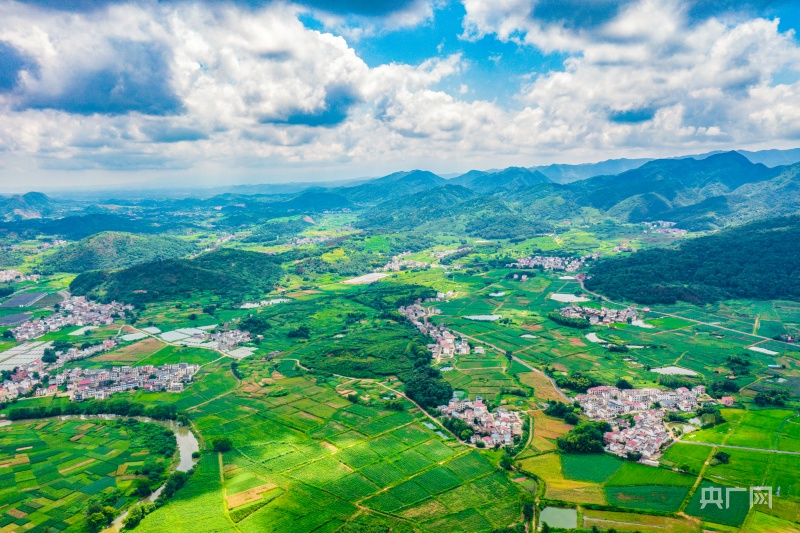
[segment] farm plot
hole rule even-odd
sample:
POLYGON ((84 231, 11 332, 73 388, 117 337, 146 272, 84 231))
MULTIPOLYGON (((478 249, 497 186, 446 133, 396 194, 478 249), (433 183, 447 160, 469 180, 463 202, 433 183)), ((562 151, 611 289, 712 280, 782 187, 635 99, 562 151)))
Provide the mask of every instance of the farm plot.
POLYGON ((50 528, 67 532, 81 532, 86 530, 84 511, 90 500, 97 495, 119 491, 116 497, 120 506, 125 504, 138 468, 146 460, 164 462, 164 458, 153 455, 129 430, 107 421, 65 420, 42 420, 33 422, 16 422, 0 429, 0 528, 23 530, 35 528, 44 531, 50 528))
MULTIPOLYGON (((333 530, 368 508, 381 515, 394 527, 407 527, 410 520, 419 531, 453 531, 460 527, 463 512, 476 513, 467 520, 482 532, 513 524, 520 518, 519 489, 483 455, 451 440, 445 441, 422 423, 427 419, 416 408, 398 412, 383 409, 382 402, 370 404, 344 402, 333 386, 300 376, 276 380, 267 386, 253 385, 249 381, 237 392, 216 398, 188 412, 206 441, 223 434, 232 440, 235 449, 221 456, 225 493, 236 498, 223 501, 217 487, 209 487, 210 494, 216 494, 241 532, 333 530), (474 495, 476 510, 446 507, 455 490, 474 495), (437 514, 427 512, 435 507, 441 509, 437 514), (402 514, 405 519, 391 517, 402 514)), ((191 511, 192 503, 186 499, 157 510, 154 518, 166 513, 173 515, 191 511)), ((362 397, 378 395, 374 385, 347 384, 360 389, 362 397)), ((248 362, 240 367, 260 377, 259 362, 248 362)), ((189 525, 173 521, 176 531, 189 531, 189 525)))

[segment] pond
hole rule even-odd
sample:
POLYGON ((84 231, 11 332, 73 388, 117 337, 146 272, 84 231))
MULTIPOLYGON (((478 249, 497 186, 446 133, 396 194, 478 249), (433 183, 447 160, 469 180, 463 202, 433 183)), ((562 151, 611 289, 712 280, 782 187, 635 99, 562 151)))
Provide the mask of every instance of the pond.
POLYGON ((577 527, 577 511, 574 509, 551 507, 546 507, 541 512, 539 518, 539 523, 547 523, 551 528, 574 529, 577 527))

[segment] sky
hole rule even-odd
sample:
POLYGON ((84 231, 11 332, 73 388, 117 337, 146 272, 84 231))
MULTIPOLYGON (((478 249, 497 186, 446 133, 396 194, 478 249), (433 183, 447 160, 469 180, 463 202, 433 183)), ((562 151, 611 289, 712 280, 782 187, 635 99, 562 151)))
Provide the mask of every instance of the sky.
POLYGON ((41 189, 196 186, 352 179, 420 168, 440 173, 554 163, 582 163, 622 157, 660 157, 729 149, 797 148, 800 144, 800 3, 793 0, 298 0, 294 3, 264 0, 52 0, 0 1, 0 192, 41 189))

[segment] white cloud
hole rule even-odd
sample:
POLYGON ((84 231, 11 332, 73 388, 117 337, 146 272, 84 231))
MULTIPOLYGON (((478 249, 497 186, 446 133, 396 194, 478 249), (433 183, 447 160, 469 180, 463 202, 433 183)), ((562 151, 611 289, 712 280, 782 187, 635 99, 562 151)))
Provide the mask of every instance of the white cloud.
POLYGON ((11 43, 38 66, 21 71, 18 89, 0 95, 0 167, 27 157, 53 168, 192 168, 192 172, 247 174, 260 166, 279 177, 305 173, 314 176, 374 174, 414 166, 446 171, 557 160, 579 161, 639 154, 660 155, 727 147, 784 146, 800 137, 800 82, 777 84, 772 80, 791 69, 800 70, 800 51, 792 33, 779 33, 777 21, 754 19, 731 23, 713 19, 689 25, 680 4, 641 0, 591 32, 547 25, 531 18, 529 0, 466 1, 465 36, 491 36, 549 50, 570 51, 563 70, 530 75, 512 108, 491 101, 463 101, 475 85, 462 77, 470 62, 459 54, 430 59, 418 65, 391 63, 369 68, 342 36, 310 30, 299 21, 303 9, 279 3, 253 12, 229 5, 175 4, 120 5, 84 14, 50 12, 15 3, 0 4, 0 40, 11 43), (99 74, 109 73, 114 91, 130 92, 139 110, 118 110, 96 114, 73 108, 83 81, 99 74), (134 91, 139 83, 157 88, 156 95, 134 91), (119 67, 119 63, 141 66, 140 72, 119 67), (168 101, 174 107, 158 107, 159 96, 168 101), (451 95, 440 87, 454 87, 451 95))

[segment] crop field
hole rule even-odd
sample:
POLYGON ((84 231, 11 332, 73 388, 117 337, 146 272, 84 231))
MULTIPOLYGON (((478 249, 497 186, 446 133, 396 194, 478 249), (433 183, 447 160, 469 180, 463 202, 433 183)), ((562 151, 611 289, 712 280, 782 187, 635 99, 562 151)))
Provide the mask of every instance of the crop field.
POLYGON ((729 409, 722 409, 722 413, 727 422, 713 428, 692 433, 686 436, 686 440, 770 450, 800 451, 800 418, 795 411, 787 410, 770 410, 748 411, 729 409))
MULTIPOLYGON (((456 531, 465 519, 477 531, 487 531, 512 524, 520 519, 519 494, 520 489, 485 456, 450 439, 444 440, 422 423, 429 420, 409 403, 404 411, 387 411, 378 406, 344 400, 331 384, 314 382, 303 376, 277 378, 261 383, 266 363, 246 360, 241 367, 253 377, 237 392, 214 399, 189 411, 193 423, 207 441, 223 434, 233 441, 234 450, 222 455, 207 479, 218 479, 221 467, 223 482, 220 487, 215 480, 204 489, 191 480, 186 493, 143 522, 148 532, 164 514, 177 531, 189 529, 189 524, 170 517, 189 515, 196 506, 224 507, 232 520, 226 525, 216 524, 214 531, 234 531, 234 526, 240 531, 330 531, 373 510, 403 531, 412 525, 421 531, 456 531), (246 502, 231 508, 231 501, 246 502)), ((381 395, 379 386, 367 383, 360 385, 350 382, 342 387, 358 387, 364 397, 381 395)), ((199 467, 200 471, 212 461, 208 458, 199 467)))
MULTIPOLYGON (((85 532, 84 510, 89 499, 98 494, 118 489, 125 491, 136 477, 134 470, 148 458, 148 449, 134 446, 124 431, 111 422, 78 420, 41 420, 32 422, 16 422, 0 429, 0 532, 31 530, 44 531, 48 529, 70 532, 85 532)), ((117 503, 121 507, 127 500, 122 495, 117 503)))
POLYGON ((700 531, 699 524, 695 523, 688 519, 646 515, 635 513, 627 513, 611 511, 602 511, 586 509, 583 513, 583 526, 587 528, 595 526, 602 530, 613 528, 619 531, 661 531, 669 533, 695 533, 700 531))

